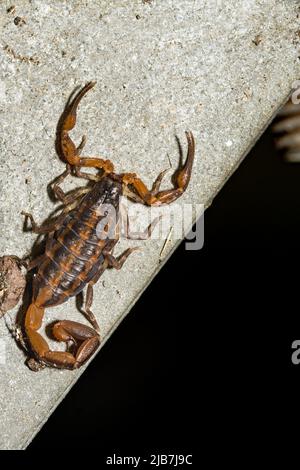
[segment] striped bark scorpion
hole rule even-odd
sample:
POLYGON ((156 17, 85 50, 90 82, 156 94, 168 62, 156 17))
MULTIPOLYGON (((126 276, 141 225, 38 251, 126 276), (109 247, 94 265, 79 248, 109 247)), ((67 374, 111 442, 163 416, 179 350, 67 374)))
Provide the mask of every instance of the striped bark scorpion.
MULTIPOLYGON (((150 191, 136 174, 132 173, 117 174, 111 161, 96 157, 80 157, 86 139, 83 135, 80 145, 76 146, 68 134, 76 124, 77 107, 84 96, 97 82, 89 82, 70 100, 61 118, 57 135, 62 157, 66 164, 66 170, 58 177, 53 189, 56 198, 63 203, 63 210, 55 220, 38 226, 30 213, 22 212, 25 217, 25 222, 30 219, 32 232, 46 235, 46 246, 43 254, 28 262, 27 269, 38 268, 34 277, 32 299, 25 315, 24 326, 27 344, 34 357, 27 363, 34 371, 45 366, 66 369, 77 369, 94 354, 100 344, 100 332, 96 318, 91 310, 93 295, 93 287, 107 267, 121 269, 128 256, 137 248, 129 248, 117 258, 112 253, 119 236, 119 206, 120 196, 124 195, 132 201, 154 206, 171 203, 181 196, 188 186, 191 175, 195 151, 194 138, 192 132, 186 132, 188 147, 186 160, 173 175, 173 189, 159 190, 165 171, 159 174, 150 191), (53 328, 53 335, 56 340, 66 343, 66 351, 52 351, 43 336, 39 333, 45 309, 62 303, 83 291, 87 285, 84 312, 92 327, 70 320, 57 321, 53 328), (93 181, 91 188, 77 188, 73 194, 64 192, 59 185, 70 174, 93 181), (100 236, 96 229, 99 222, 103 216, 102 208, 110 204, 114 209, 118 219, 109 218, 100 236), (82 167, 99 169, 99 174, 92 174, 80 171, 82 167)), ((148 238, 153 228, 153 221, 145 231, 143 239, 148 238)), ((128 232, 126 237, 131 238, 128 232)))

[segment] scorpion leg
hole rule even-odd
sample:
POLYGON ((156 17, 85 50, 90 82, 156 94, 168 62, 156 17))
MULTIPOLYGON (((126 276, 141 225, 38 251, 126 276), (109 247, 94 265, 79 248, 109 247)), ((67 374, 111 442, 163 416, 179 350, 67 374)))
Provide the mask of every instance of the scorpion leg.
POLYGON ((74 167, 74 172, 77 177, 78 177, 92 181, 99 181, 99 176, 94 174, 83 172, 81 171, 79 167, 74 167))
POLYGON ((26 258, 22 260, 22 263, 28 272, 29 271, 35 268, 41 264, 44 260, 45 258, 45 254, 41 254, 43 255, 39 255, 35 258, 33 260, 27 259, 26 258))
POLYGON ((58 229, 61 225, 64 219, 65 219, 66 213, 63 211, 55 220, 40 226, 37 225, 32 214, 22 211, 21 214, 25 216, 25 222, 28 217, 30 219, 32 227, 32 232, 40 234, 44 234, 52 232, 58 229))
POLYGON ((116 226, 116 237, 113 241, 111 246, 107 249, 103 249, 102 253, 104 257, 104 265, 100 272, 96 274, 95 278, 91 280, 96 283, 102 273, 106 268, 114 268, 120 270, 131 253, 140 250, 140 247, 134 247, 126 249, 122 254, 117 257, 113 256, 113 252, 116 244, 119 239, 120 235, 120 222, 116 226))
POLYGON ((71 203, 84 194, 85 194, 90 191, 90 188, 77 188, 69 193, 71 194, 66 194, 59 185, 65 180, 67 176, 71 174, 71 167, 68 163, 66 166, 66 170, 56 179, 54 184, 53 187, 53 191, 57 199, 61 201, 64 205, 67 205, 71 203))
POLYGON ((40 226, 36 223, 32 214, 24 211, 20 213, 25 216, 25 224, 27 219, 28 217, 31 221, 32 229, 33 233, 44 234, 53 232, 60 228, 61 225, 65 219, 67 213, 74 209, 78 203, 77 198, 86 192, 88 192, 90 188, 78 188, 78 194, 70 195, 70 201, 68 200, 69 204, 65 206, 60 215, 53 220, 40 226))
POLYGON ((85 300, 84 313, 87 318, 93 326, 95 330, 99 333, 100 332, 100 328, 96 318, 94 314, 91 310, 91 306, 93 301, 93 287, 98 281, 100 277, 103 273, 108 267, 114 267, 118 266, 117 269, 121 269, 122 266, 131 252, 137 249, 130 249, 125 252, 117 259, 112 256, 112 252, 108 253, 104 253, 105 260, 102 264, 99 270, 94 277, 87 286, 87 288, 85 300))
MULTIPOLYGON (((98 333, 100 332, 100 328, 96 318, 94 314, 91 310, 91 306, 93 301, 93 284, 97 281, 93 282, 91 281, 87 286, 87 287, 84 310, 85 315, 92 325, 97 332, 98 333)), ((103 271, 103 269, 102 268, 101 271, 101 275, 103 271)))
POLYGON ((53 191, 57 199, 64 203, 65 201, 66 195, 59 185, 65 180, 67 176, 71 174, 71 167, 68 163, 66 166, 66 170, 59 176, 57 177, 53 186, 53 191))
POLYGON ((122 254, 117 257, 115 257, 110 253, 103 250, 103 254, 105 258, 108 263, 108 267, 111 267, 120 270, 124 264, 126 260, 130 255, 132 253, 141 249, 138 247, 132 247, 134 248, 129 248, 125 250, 122 254))
POLYGON ((182 195, 186 189, 190 180, 194 158, 195 152, 195 141, 192 132, 186 132, 186 135, 188 143, 188 149, 186 161, 182 167, 177 170, 173 176, 173 179, 175 183, 174 188, 162 191, 158 191, 162 179, 164 175, 164 172, 158 176, 151 190, 148 189, 141 179, 134 174, 123 174, 122 177, 123 184, 132 186, 144 203, 148 205, 161 205, 165 203, 168 204, 174 201, 182 195))
MULTIPOLYGON (((84 314, 89 321, 93 326, 95 330, 99 333, 100 332, 100 328, 96 318, 94 314, 91 310, 91 306, 93 301, 93 288, 94 284, 96 284, 103 273, 109 265, 108 261, 105 258, 98 270, 88 284, 85 297, 85 302, 84 307, 82 310, 84 314)), ((112 252, 115 244, 118 240, 114 240, 113 246, 108 251, 112 252)))
MULTIPOLYGON (((114 268, 118 270, 122 268, 124 264, 127 259, 133 252, 141 250, 141 247, 133 247, 125 250, 122 254, 117 257, 113 256, 112 251, 103 250, 103 254, 108 265, 107 267, 114 268)), ((154 229, 161 217, 161 216, 158 217, 151 222, 144 232, 135 234, 130 233, 128 214, 127 217, 127 225, 125 229, 126 238, 134 240, 145 240, 151 237, 151 235, 154 229)))
MULTIPOLYGON (((101 169, 107 173, 113 172, 114 167, 110 161, 95 157, 80 157, 80 153, 86 141, 85 135, 77 148, 69 135, 69 131, 73 129, 76 123, 77 108, 82 98, 97 82, 88 82, 75 96, 68 107, 64 114, 61 126, 60 125, 59 135, 61 150, 66 163, 74 167, 77 172, 76 168, 85 167, 91 167, 101 169)), ((84 177, 88 177, 89 175, 83 173, 84 177)), ((92 177, 88 179, 93 179, 92 177)))
MULTIPOLYGON (((127 239, 134 240, 146 240, 150 238, 151 238, 152 233, 156 226, 159 221, 162 217, 161 215, 155 218, 148 226, 143 232, 136 232, 138 233, 131 232, 130 227, 130 223, 128 213, 126 215, 126 221, 123 233, 127 239)), ((123 228, 123 223, 122 226, 123 228)))
MULTIPOLYGON (((68 206, 72 204, 72 203, 83 195, 89 192, 91 188, 86 188, 88 187, 82 188, 75 188, 77 189, 71 191, 70 194, 65 194, 58 186, 57 190, 58 189, 60 194, 59 198, 63 203, 64 204, 68 206)), ((55 195, 58 197, 58 194, 55 195)))
POLYGON ((27 310, 25 320, 25 329, 30 346, 39 362, 55 367, 60 368, 75 369, 81 366, 96 350, 100 343, 100 339, 98 333, 88 326, 75 322, 66 320, 58 322, 54 325, 53 332, 54 337, 59 341, 68 342, 72 342, 78 345, 75 355, 69 352, 51 351, 47 342, 37 331, 41 326, 42 320, 44 313, 44 308, 40 307, 33 302, 27 310))
MULTIPOLYGON (((42 254, 37 256, 33 259, 30 259, 30 256, 25 257, 21 260, 21 264, 24 266, 27 271, 29 271, 39 266, 45 259, 45 253, 42 254)), ((53 238, 54 232, 51 232, 47 234, 46 251, 47 253, 47 249, 50 245, 53 238)))
MULTIPOLYGON (((84 309, 83 310, 86 317, 90 322, 98 333, 100 332, 100 328, 96 318, 94 314, 91 310, 91 306, 93 301, 93 286, 96 284, 103 273, 108 267, 112 267, 112 264, 115 264, 115 259, 112 255, 117 239, 116 239, 110 249, 103 253, 105 258, 99 269, 94 276, 87 286, 87 290, 86 292, 84 309)), ((131 252, 137 249, 131 249, 129 253, 123 253, 116 261, 120 269, 131 252)))

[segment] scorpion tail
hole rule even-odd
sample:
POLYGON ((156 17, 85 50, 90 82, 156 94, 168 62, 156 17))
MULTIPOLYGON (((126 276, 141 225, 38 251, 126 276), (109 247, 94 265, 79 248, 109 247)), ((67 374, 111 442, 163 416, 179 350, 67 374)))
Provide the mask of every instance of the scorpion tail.
POLYGON ((27 310, 25 320, 25 329, 30 347, 39 363, 58 368, 69 369, 75 369, 79 367, 92 356, 100 344, 100 339, 98 333, 88 326, 72 321, 60 321, 55 324, 53 330, 53 335, 58 341, 69 342, 80 344, 75 355, 69 352, 51 351, 47 342, 38 331, 41 326, 44 313, 44 308, 38 306, 33 302, 27 310))

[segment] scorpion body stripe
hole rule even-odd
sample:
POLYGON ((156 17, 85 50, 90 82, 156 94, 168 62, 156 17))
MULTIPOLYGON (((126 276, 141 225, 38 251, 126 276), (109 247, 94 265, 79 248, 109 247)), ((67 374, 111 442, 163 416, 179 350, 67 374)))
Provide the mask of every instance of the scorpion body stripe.
POLYGON ((99 239, 97 236, 96 231, 95 229, 91 230, 86 229, 86 224, 75 221, 74 220, 73 224, 69 223, 67 224, 67 228, 68 228, 79 238, 83 241, 92 245, 99 245, 99 239))
POLYGON ((97 217, 99 218, 95 221, 97 222, 90 223, 86 219, 85 221, 78 218, 77 218, 72 214, 67 224, 68 228, 69 227, 75 232, 84 240, 91 241, 89 242, 99 243, 99 235, 97 231, 99 223, 100 222, 102 221, 102 217, 97 217))
MULTIPOLYGON (((89 259, 81 255, 77 254, 76 254, 70 250, 70 248, 57 238, 55 240, 56 244, 52 246, 53 254, 54 252, 56 257, 57 255, 62 261, 64 256, 63 253, 66 253, 65 257, 68 254, 72 254, 77 258, 83 261, 87 262, 91 261, 89 259)), ((49 256, 48 251, 47 254, 49 256)))
POLYGON ((43 287, 47 286, 53 293, 55 296, 58 292, 58 289, 53 287, 49 281, 49 279, 46 279, 43 274, 42 272, 39 272, 36 277, 36 278, 40 283, 41 281, 41 285, 43 285, 43 287))

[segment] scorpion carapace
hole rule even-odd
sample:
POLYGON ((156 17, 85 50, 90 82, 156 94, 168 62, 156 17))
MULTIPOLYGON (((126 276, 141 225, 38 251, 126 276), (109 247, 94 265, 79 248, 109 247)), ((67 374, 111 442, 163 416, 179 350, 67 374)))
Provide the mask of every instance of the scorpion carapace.
MULTIPOLYGON (((90 81, 71 101, 61 119, 58 134, 58 138, 62 156, 66 163, 66 170, 57 180, 53 187, 54 194, 64 205, 62 212, 54 221, 39 227, 35 222, 32 215, 28 213, 22 213, 31 220, 32 230, 36 233, 47 234, 45 252, 37 258, 27 263, 28 270, 37 267, 37 272, 34 278, 32 301, 27 310, 25 317, 25 331, 29 347, 34 356, 31 363, 33 369, 38 370, 37 365, 71 369, 78 368, 93 355, 100 343, 100 333, 97 321, 91 310, 94 285, 107 267, 120 269, 128 257, 136 248, 128 249, 116 259, 112 253, 118 240, 120 228, 119 201, 121 195, 125 195, 133 201, 150 205, 168 204, 180 197, 187 188, 191 174, 195 151, 194 139, 192 132, 186 132, 188 147, 186 162, 173 174, 174 187, 167 190, 160 190, 160 185, 165 172, 160 173, 150 191, 136 174, 132 173, 115 174, 112 162, 100 158, 79 156, 86 141, 85 136, 77 148, 68 133, 75 127, 77 107, 83 96, 96 84, 90 81), (45 308, 58 305, 81 292, 87 286, 84 311, 92 327, 77 322, 66 320, 55 322, 53 329, 54 338, 71 346, 64 352, 51 350, 47 342, 38 331, 41 326, 45 308), (71 174, 93 181, 92 187, 79 188, 70 194, 64 193, 60 186, 63 180, 71 174), (92 167, 101 170, 98 175, 80 172, 82 167, 92 167), (114 211, 107 211, 106 207, 112 207, 114 211), (98 224, 104 219, 106 224, 98 224)), ((151 223, 140 240, 150 236, 155 223, 151 223)), ((127 238, 132 238, 127 227, 127 238)))

